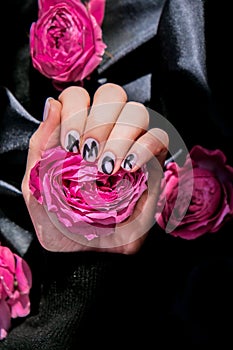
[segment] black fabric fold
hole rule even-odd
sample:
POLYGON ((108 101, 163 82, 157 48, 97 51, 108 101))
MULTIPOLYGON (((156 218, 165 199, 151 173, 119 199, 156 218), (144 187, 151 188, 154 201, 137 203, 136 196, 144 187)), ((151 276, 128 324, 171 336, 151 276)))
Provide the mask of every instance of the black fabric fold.
POLYGON ((20 151, 28 149, 29 140, 33 132, 35 131, 39 124, 39 121, 31 116, 23 107, 19 102, 7 88, 1 87, 0 90, 0 113, 1 117, 0 122, 0 154, 11 151, 18 150, 20 151))
POLYGON ((107 45, 107 52, 104 56, 102 61, 98 68, 98 73, 101 74, 107 69, 129 53, 133 51, 156 35, 162 11, 166 0, 147 0, 146 3, 142 0, 132 0, 118 1, 111 0, 106 1, 106 5, 104 21, 102 26, 103 32, 103 39, 107 45))
POLYGON ((22 256, 26 253, 34 237, 32 233, 28 229, 33 227, 30 224, 29 217, 24 202, 21 191, 21 183, 25 168, 29 139, 40 123, 28 113, 7 88, 1 86, 0 91, 0 159, 1 163, 0 176, 0 204, 2 209, 0 211, 0 221, 1 243, 7 245, 18 254, 22 256))

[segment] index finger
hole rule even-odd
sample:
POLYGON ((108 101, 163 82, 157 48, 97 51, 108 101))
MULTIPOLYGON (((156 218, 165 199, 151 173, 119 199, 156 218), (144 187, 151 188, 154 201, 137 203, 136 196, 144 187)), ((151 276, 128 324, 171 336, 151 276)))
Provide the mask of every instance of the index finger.
POLYGON ((80 145, 80 141, 86 122, 88 111, 90 104, 90 97, 88 93, 83 87, 72 86, 65 89, 60 95, 58 99, 62 103, 61 118, 61 136, 60 134, 61 146, 68 151, 74 152, 78 152, 80 145))

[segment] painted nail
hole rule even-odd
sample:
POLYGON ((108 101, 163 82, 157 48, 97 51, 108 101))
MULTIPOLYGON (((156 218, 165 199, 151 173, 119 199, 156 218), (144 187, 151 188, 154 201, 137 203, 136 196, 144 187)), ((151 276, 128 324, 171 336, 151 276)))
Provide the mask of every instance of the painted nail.
POLYGON ((109 175, 113 172, 115 164, 115 155, 111 152, 107 152, 105 153, 104 154, 102 158, 101 165, 101 166, 99 170, 104 173, 108 175, 109 175))
POLYGON ((94 139, 92 138, 88 138, 85 142, 83 148, 83 153, 82 151, 83 156, 83 160, 84 159, 89 162, 94 162, 98 156, 99 146, 98 142, 94 139))
POLYGON ((77 153, 79 152, 79 147, 80 135, 77 130, 70 130, 67 134, 65 138, 65 149, 70 152, 77 153))
POLYGON ((49 113, 50 106, 50 102, 53 98, 52 97, 48 97, 46 100, 44 108, 43 116, 43 120, 44 122, 47 118, 49 113))
POLYGON ((129 154, 123 161, 121 165, 121 167, 128 171, 132 170, 133 168, 136 164, 136 155, 132 153, 133 154, 129 154))

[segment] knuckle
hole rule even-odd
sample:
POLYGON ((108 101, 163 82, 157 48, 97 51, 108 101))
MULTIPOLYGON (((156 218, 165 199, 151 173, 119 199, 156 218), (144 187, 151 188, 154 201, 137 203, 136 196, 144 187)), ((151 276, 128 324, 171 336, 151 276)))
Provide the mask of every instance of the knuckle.
POLYGON ((42 149, 43 144, 47 141, 41 137, 41 131, 42 131, 44 126, 43 123, 42 123, 38 129, 34 132, 29 140, 28 147, 28 151, 33 153, 34 152, 38 152, 38 150, 42 149))
POLYGON ((132 101, 131 101, 126 104, 126 110, 129 114, 131 116, 130 120, 134 123, 139 125, 143 128, 147 129, 147 128, 149 124, 149 113, 146 107, 142 104, 138 102, 132 101))
POLYGON ((38 132, 35 132, 31 137, 29 141, 29 150, 34 150, 37 146, 38 140, 37 142, 38 138, 37 136, 38 132))
POLYGON ((50 104, 50 108, 49 106, 50 112, 55 113, 58 111, 60 112, 61 107, 61 103, 58 101, 54 99, 51 99, 50 104))
POLYGON ((149 113, 148 113, 147 109, 142 103, 134 101, 131 101, 127 102, 127 105, 128 107, 133 109, 137 111, 141 111, 142 115, 143 113, 144 115, 149 117, 149 113))
POLYGON ((161 152, 168 149, 169 142, 169 138, 168 133, 163 130, 158 128, 154 128, 149 130, 150 136, 151 134, 153 138, 155 138, 158 143, 158 150, 159 148, 161 152))
POLYGON ((64 102, 64 101, 67 97, 71 97, 75 96, 77 99, 77 95, 78 95, 88 101, 90 100, 90 97, 88 93, 84 88, 76 86, 70 86, 63 90, 61 94, 59 95, 58 100, 62 102, 64 102))
POLYGON ((102 85, 96 90, 95 95, 95 97, 96 99, 107 100, 115 101, 126 102, 127 98, 127 95, 124 89, 119 85, 111 83, 107 83, 102 85))

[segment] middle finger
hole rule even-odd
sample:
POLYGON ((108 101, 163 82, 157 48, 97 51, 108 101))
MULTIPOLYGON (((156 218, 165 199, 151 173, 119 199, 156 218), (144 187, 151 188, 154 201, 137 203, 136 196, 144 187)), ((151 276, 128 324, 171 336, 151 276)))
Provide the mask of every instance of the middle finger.
POLYGON ((90 162, 94 162, 98 158, 101 153, 105 143, 119 115, 127 100, 127 96, 124 90, 119 85, 113 84, 106 84, 98 88, 94 96, 94 100, 89 114, 87 120, 82 141, 81 153, 84 159, 90 162))

